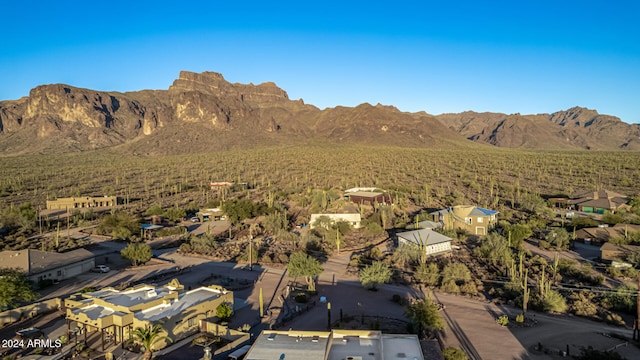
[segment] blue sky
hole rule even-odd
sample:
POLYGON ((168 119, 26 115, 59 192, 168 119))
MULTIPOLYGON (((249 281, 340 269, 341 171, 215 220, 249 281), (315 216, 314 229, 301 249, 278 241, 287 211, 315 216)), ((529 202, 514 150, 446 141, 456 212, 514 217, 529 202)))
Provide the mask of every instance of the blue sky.
POLYGON ((354 106, 364 102, 393 105, 404 111, 425 111, 432 114, 470 110, 528 114, 552 112, 576 106, 583 106, 616 116, 627 122, 640 122, 640 1, 477 1, 439 2, 395 1, 308 2, 134 1, 88 2, 84 1, 46 2, 27 0, 4 4, 0 32, 3 36, 0 48, 0 100, 16 99, 27 95, 30 89, 41 84, 60 83, 106 91, 132 91, 144 89, 167 89, 181 70, 220 72, 229 81, 242 83, 272 81, 285 90, 293 100, 300 98, 319 107, 354 106))

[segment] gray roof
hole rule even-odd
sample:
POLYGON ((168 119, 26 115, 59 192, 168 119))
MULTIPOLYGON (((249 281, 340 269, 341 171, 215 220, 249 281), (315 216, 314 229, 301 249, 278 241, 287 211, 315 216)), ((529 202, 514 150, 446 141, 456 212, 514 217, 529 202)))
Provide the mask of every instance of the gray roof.
POLYGON ((93 254, 87 250, 83 249, 78 249, 64 253, 50 252, 31 249, 25 249, 16 251, 4 251, 0 252, 0 267, 11 268, 17 268, 25 272, 29 275, 32 275, 59 268, 84 260, 94 258, 93 254))
POLYGON ((397 235, 398 239, 402 238, 409 242, 412 242, 420 245, 421 243, 426 241, 428 245, 452 241, 452 238, 445 236, 430 229, 420 229, 399 233, 397 235))
POLYGON ((329 340, 328 336, 321 337, 305 336, 295 336, 279 333, 272 333, 262 332, 245 358, 245 360, 280 359, 283 353, 286 359, 324 360, 329 340))

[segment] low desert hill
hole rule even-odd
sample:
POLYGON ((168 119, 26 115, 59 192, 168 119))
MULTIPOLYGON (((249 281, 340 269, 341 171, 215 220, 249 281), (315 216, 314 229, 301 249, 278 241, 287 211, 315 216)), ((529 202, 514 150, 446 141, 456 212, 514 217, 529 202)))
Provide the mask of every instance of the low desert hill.
POLYGON ((0 154, 9 155, 78 151, 110 148, 125 152, 148 155, 214 151, 222 149, 315 143, 358 144, 415 147, 477 147, 474 142, 504 147, 537 149, 545 148, 582 149, 640 149, 640 128, 636 125, 629 125, 614 117, 599 114, 591 109, 575 108, 551 114, 529 115, 511 115, 467 112, 459 114, 446 114, 435 117, 424 112, 416 113, 402 112, 392 106, 362 104, 353 108, 341 106, 322 110, 301 100, 290 100, 286 92, 270 82, 257 85, 226 82, 221 74, 211 72, 197 73, 182 71, 168 90, 147 90, 125 93, 96 91, 62 84, 44 85, 33 88, 28 97, 0 102, 0 154))

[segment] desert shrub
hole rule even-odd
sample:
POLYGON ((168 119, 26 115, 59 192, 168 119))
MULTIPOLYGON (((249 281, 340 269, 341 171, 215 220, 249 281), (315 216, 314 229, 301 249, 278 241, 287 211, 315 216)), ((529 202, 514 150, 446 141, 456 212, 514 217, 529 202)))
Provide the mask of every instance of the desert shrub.
POLYGON ((566 301, 564 297, 559 293, 552 290, 546 293, 542 302, 544 312, 545 311, 558 313, 562 313, 566 311, 567 307, 566 301))
POLYGON ((497 323, 502 326, 507 326, 509 322, 509 319, 507 315, 500 315, 496 320, 497 323))
POLYGON ((636 305, 637 307, 636 296, 637 290, 634 286, 628 285, 623 285, 619 287, 613 292, 610 292, 605 295, 602 302, 602 306, 609 309, 617 311, 621 311, 632 314, 636 314, 636 305))
POLYGON ((469 358, 468 357, 464 351, 458 348, 450 347, 448 347, 443 350, 443 356, 445 360, 466 360, 469 358))
POLYGON ((524 323, 525 317, 524 319, 524 314, 520 314, 516 315, 515 321, 518 323, 524 323))
POLYGON ((450 279, 442 284, 440 288, 443 291, 447 293, 457 294, 460 293, 460 288, 456 283, 454 280, 450 279))
POLYGON ((460 286, 460 290, 462 293, 469 294, 474 295, 472 294, 477 294, 478 291, 475 283, 471 282, 467 282, 460 286))
POLYGON ((574 314, 579 316, 590 317, 597 315, 597 306, 592 302, 593 296, 592 294, 583 292, 579 292, 571 295, 571 299, 573 300, 570 310, 574 314))
POLYGON ((284 264, 288 263, 289 259, 289 257, 285 254, 279 254, 278 256, 278 260, 279 262, 284 264))
POLYGON ((414 274, 417 280, 427 285, 431 286, 435 286, 438 284, 440 277, 438 264, 434 263, 428 263, 426 264, 420 264, 414 274))
POLYGON ((227 303, 222 303, 217 306, 216 311, 216 315, 219 319, 223 321, 227 321, 232 315, 233 313, 233 309, 231 304, 227 303))
POLYGON ((621 326, 625 325, 623 318, 619 315, 615 313, 607 311, 604 315, 603 318, 604 321, 610 324, 621 326))

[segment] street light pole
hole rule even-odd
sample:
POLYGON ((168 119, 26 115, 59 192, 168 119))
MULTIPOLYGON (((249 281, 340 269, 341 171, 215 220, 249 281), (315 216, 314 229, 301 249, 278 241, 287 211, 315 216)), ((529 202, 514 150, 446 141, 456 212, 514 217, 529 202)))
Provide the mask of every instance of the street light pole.
POLYGON ((250 242, 249 247, 249 270, 252 271, 252 235, 250 235, 249 238, 250 242))

